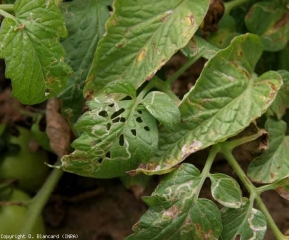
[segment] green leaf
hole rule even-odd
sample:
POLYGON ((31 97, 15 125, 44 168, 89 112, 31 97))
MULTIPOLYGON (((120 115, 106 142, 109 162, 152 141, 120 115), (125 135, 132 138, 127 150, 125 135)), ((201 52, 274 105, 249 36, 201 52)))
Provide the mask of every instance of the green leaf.
POLYGON ((12 79, 12 86, 13 90, 12 95, 25 104, 35 104, 43 101, 59 93, 65 86, 67 76, 72 73, 71 69, 64 61, 65 52, 61 45, 58 41, 60 37, 66 37, 67 33, 61 12, 54 3, 53 1, 41 0, 36 1, 26 0, 16 1, 14 7, 15 17, 5 18, 1 26, 0 41, 1 42, 0 49, 5 60, 6 64, 6 77, 12 79))
POLYGON ((284 70, 279 70, 281 71, 278 71, 281 76, 283 80, 283 85, 279 91, 274 101, 270 107, 269 110, 273 112, 277 117, 279 119, 283 118, 282 117, 286 112, 286 110, 289 106, 289 72, 284 70))
POLYGON ((120 81, 115 81, 111 82, 104 87, 103 91, 108 94, 113 93, 114 93, 124 94, 124 98, 126 96, 131 96, 129 97, 135 98, 136 96, 136 90, 133 84, 127 81, 123 80, 118 80, 120 81))
POLYGON ((77 123, 76 128, 82 132, 81 136, 74 141, 72 145, 75 149, 72 154, 65 156, 61 159, 62 164, 60 168, 66 171, 75 173, 79 175, 100 178, 111 178, 125 175, 126 171, 131 170, 141 163, 145 163, 155 151, 157 147, 158 137, 156 122, 154 118, 145 110, 137 110, 137 104, 136 100, 130 100, 116 101, 109 96, 101 96, 88 102, 87 103, 90 110, 83 114, 77 123))
POLYGON ((191 59, 195 57, 200 54, 201 54, 203 58, 209 59, 214 56, 219 49, 216 47, 210 44, 205 40, 202 38, 195 35, 184 48, 181 49, 181 51, 187 58, 191 59))
POLYGON ((152 177, 142 174, 138 174, 140 175, 133 176, 127 175, 120 177, 120 179, 125 187, 128 189, 134 189, 139 188, 141 189, 137 191, 140 192, 145 190, 145 189, 148 185, 152 177))
POLYGON ((219 28, 217 32, 215 32, 211 33, 208 37, 208 42, 213 45, 219 48, 224 48, 228 46, 233 38, 239 35, 241 35, 240 34, 236 32, 235 26, 235 22, 233 18, 229 15, 227 15, 225 14, 219 22, 218 24, 219 28))
POLYGON ((253 181, 261 183, 270 183, 275 181, 289 176, 289 151, 288 147, 289 143, 289 136, 286 136, 285 133, 287 128, 287 124, 283 121, 275 120, 271 118, 267 120, 265 127, 268 132, 269 136, 269 146, 264 152, 261 156, 257 157, 254 161, 250 163, 247 174, 253 181))
POLYGON ((144 99, 143 99, 142 103, 145 107, 165 128, 172 129, 180 122, 180 113, 178 107, 172 98, 171 98, 166 94, 161 92, 155 91, 151 91, 153 92, 148 93, 144 99))
POLYGON ((245 21, 246 25, 250 32, 260 35, 261 38, 264 45, 264 50, 271 51, 278 51, 284 48, 288 42, 289 36, 289 20, 288 22, 289 13, 286 5, 282 5, 273 0, 272 2, 260 2, 253 5, 250 10, 246 16, 245 21))
POLYGON ((252 205, 248 202, 241 207, 237 209, 229 208, 223 208, 221 211, 222 217, 223 231, 222 235, 220 239, 223 240, 227 240, 236 239, 237 236, 240 235, 240 239, 263 239, 266 232, 267 226, 266 220, 263 214, 259 210, 252 208, 252 205))
POLYGON ((161 174, 172 170, 173 167, 183 161, 187 156, 196 151, 200 150, 237 134, 250 124, 253 120, 262 115, 273 101, 282 83, 280 75, 276 72, 270 71, 258 77, 254 74, 254 67, 262 52, 262 46, 258 37, 251 34, 246 34, 234 39, 229 47, 220 51, 212 58, 207 62, 200 76, 195 85, 184 98, 179 107, 181 114, 181 123, 175 127, 174 131, 168 131, 164 130, 160 131, 159 148, 155 155, 145 166, 141 166, 134 171, 139 172, 143 172, 147 174, 161 174))
POLYGON ((149 0, 136 1, 128 0, 116 0, 114 3, 114 12, 107 24, 107 34, 99 44, 87 79, 86 90, 93 90, 96 96, 106 84, 112 81, 124 79, 132 83, 137 88, 146 80, 150 79, 162 65, 164 65, 177 50, 185 46, 201 24, 208 8, 209 0, 176 0, 174 1, 160 0, 156 2, 149 0))
POLYGON ((217 173, 219 174, 210 174, 211 186, 211 190, 213 198, 221 204, 226 207, 231 208, 237 208, 241 207, 242 203, 242 193, 239 185, 236 180, 224 174, 223 174, 217 173))
POLYGON ((160 184, 150 197, 143 197, 143 200, 148 204, 149 208, 147 212, 141 217, 140 222, 135 225, 133 229, 135 233, 125 239, 130 240, 143 240, 147 239, 156 240, 164 240, 168 239, 173 240, 183 240, 192 239, 196 240, 211 239, 218 239, 222 231, 220 212, 217 206, 212 201, 205 199, 193 199, 200 186, 201 176, 199 170, 190 164, 182 164, 173 172, 165 176, 160 184))
POLYGON ((275 189, 281 197, 282 197, 287 200, 289 200, 289 178, 284 178, 286 179, 283 179, 279 181, 274 183, 275 189))
POLYGON ((61 42, 67 54, 66 63, 70 65, 75 73, 74 76, 69 77, 67 85, 62 94, 62 113, 68 120, 71 126, 75 123, 81 114, 84 105, 83 92, 84 83, 91 65, 96 48, 99 41, 105 32, 105 23, 110 15, 107 6, 111 4, 112 0, 104 0, 100 1, 90 0, 85 1, 81 0, 74 0, 74 1, 61 4, 61 8, 69 35, 69 37, 61 42))

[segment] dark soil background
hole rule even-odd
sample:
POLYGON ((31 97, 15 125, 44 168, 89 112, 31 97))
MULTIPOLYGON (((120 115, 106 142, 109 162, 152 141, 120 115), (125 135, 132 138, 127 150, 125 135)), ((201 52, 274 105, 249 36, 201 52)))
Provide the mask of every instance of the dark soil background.
MULTIPOLYGON (((124 187, 119 179, 102 180, 82 177, 73 174, 65 173, 52 195, 43 212, 47 228, 47 234, 78 234, 78 239, 85 240, 120 240, 132 233, 132 227, 140 218, 148 207, 142 202, 140 197, 150 195, 161 179, 161 176, 154 176, 149 185, 144 191, 137 187, 128 190, 124 187)), ((19 113, 18 109, 23 107, 16 100, 9 97, 11 93, 10 82, 4 78, 4 62, 0 61, 0 120, 6 122, 27 125, 27 119, 19 113)), ((289 229, 289 202, 282 198, 274 191, 263 193, 262 198, 280 229, 284 232, 289 229)), ((173 85, 173 89, 180 98, 193 86, 205 62, 204 60, 200 60, 184 73, 173 85)), ((161 74, 167 77, 171 75, 183 65, 186 60, 182 55, 176 54, 167 64, 161 74)), ((241 147, 234 152, 236 157, 240 162, 240 164, 245 170, 252 158, 251 152, 241 147)), ((221 156, 219 156, 212 168, 212 172, 221 172, 236 177, 231 169, 221 156)), ((208 151, 202 151, 188 157, 187 161, 192 163, 202 169, 208 151)), ((210 191, 210 183, 206 182, 201 194, 202 197, 211 198, 210 191)), ((270 240, 275 239, 270 230, 266 234, 266 240, 270 240)), ((244 196, 248 195, 245 188, 244 196)))

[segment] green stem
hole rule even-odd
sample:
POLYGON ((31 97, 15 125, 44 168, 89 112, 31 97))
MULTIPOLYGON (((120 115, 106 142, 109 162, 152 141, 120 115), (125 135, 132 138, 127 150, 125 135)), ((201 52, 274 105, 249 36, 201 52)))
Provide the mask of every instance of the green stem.
POLYGON ((16 18, 14 16, 7 12, 0 9, 0 15, 1 15, 6 18, 9 18, 15 21, 16 21, 16 18))
POLYGON ((256 199, 257 204, 260 210, 264 215, 267 221, 267 222, 275 236, 277 240, 284 240, 289 239, 283 235, 280 231, 278 227, 276 225, 272 217, 267 208, 263 202, 260 196, 258 194, 255 199, 256 199))
POLYGON ((272 190, 276 189, 275 188, 274 184, 268 184, 257 188, 258 195, 259 194, 260 194, 266 191, 272 190))
POLYGON ((248 0, 234 0, 230 2, 226 2, 225 5, 225 14, 230 14, 230 13, 232 9, 241 5, 244 3, 250 1, 248 0))
POLYGON ((166 85, 171 86, 173 82, 181 76, 186 70, 202 56, 203 52, 202 50, 200 53, 199 53, 191 59, 185 64, 176 72, 168 79, 166 81, 166 85))
POLYGON ((57 184, 63 173, 63 171, 58 169, 53 169, 51 173, 46 181, 42 187, 38 192, 34 198, 33 198, 31 203, 28 207, 28 211, 27 216, 28 216, 27 220, 21 230, 21 234, 30 234, 32 231, 32 229, 36 222, 38 217, 41 213, 43 208, 47 202, 52 192, 57 184))
POLYGON ((197 185, 199 186, 197 190, 195 195, 194 196, 194 201, 197 201, 198 198, 202 187, 205 181, 210 174, 210 170, 214 160, 216 156, 220 149, 219 150, 219 145, 217 144, 218 145, 214 145, 210 151, 209 155, 207 159, 201 175, 201 179, 199 184, 197 185))
POLYGON ((232 150, 236 147, 245 143, 253 141, 257 139, 261 136, 266 133, 266 131, 262 129, 258 131, 258 133, 248 136, 234 140, 224 143, 226 144, 226 148, 230 150, 232 150))
POLYGON ((250 199, 253 199, 252 198, 251 194, 256 200, 258 206, 260 210, 264 215, 266 219, 268 224, 275 236, 277 240, 286 240, 285 236, 281 233, 271 216, 266 207, 263 203, 258 192, 258 191, 248 178, 241 168, 238 163, 235 159, 230 150, 226 147, 226 143, 222 143, 224 144, 220 144, 221 148, 221 153, 224 155, 228 162, 231 166, 250 194, 250 199))
POLYGON ((11 13, 13 14, 14 12, 14 4, 0 4, 0 10, 2 10, 6 12, 11 13))

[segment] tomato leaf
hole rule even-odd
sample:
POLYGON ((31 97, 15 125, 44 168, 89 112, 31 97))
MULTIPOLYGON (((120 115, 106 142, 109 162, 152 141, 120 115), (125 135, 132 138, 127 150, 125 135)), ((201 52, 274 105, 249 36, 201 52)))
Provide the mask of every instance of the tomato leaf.
POLYGON ((149 208, 147 212, 141 217, 140 221, 133 228, 134 234, 125 239, 129 240, 138 239, 169 239, 173 240, 186 239, 218 239, 222 231, 220 212, 217 206, 212 201, 205 199, 194 199, 195 194, 201 186, 200 185, 201 176, 199 170, 190 164, 182 164, 174 171, 165 176, 162 181, 150 197, 143 197, 143 200, 148 204, 149 208))
POLYGON ((129 100, 116 101, 112 98, 108 96, 101 96, 87 102, 89 109, 79 120, 76 125, 77 129, 82 132, 81 136, 74 141, 72 145, 76 150, 72 154, 64 156, 61 160, 62 164, 60 168, 66 171, 75 173, 79 175, 101 178, 110 178, 125 175, 126 171, 131 170, 141 163, 145 163, 155 151, 157 147, 158 136, 156 122, 154 118, 145 109, 137 110, 137 103, 135 99, 129 100))
POLYGON ((220 51, 207 62, 196 84, 184 98, 179 106, 181 114, 181 123, 177 125, 173 131, 160 131, 159 149, 154 157, 144 166, 140 166, 135 172, 143 172, 147 174, 161 174, 172 170, 174 166, 180 163, 189 155, 194 152, 226 139, 240 132, 254 120, 265 112, 274 99, 282 83, 280 75, 276 72, 270 71, 258 77, 253 72, 255 66, 262 52, 262 45, 260 40, 256 35, 246 34, 234 39, 229 47, 220 51))
POLYGON ((208 42, 213 45, 219 48, 224 48, 228 46, 233 38, 239 35, 241 35, 240 34, 236 32, 235 26, 236 24, 232 16, 228 15, 225 14, 222 18, 218 24, 219 28, 217 32, 215 32, 211 33, 208 37, 208 42))
POLYGON ((75 73, 74 76, 69 77, 66 87, 63 91, 62 98, 62 112, 69 122, 72 127, 81 114, 84 105, 83 92, 84 83, 93 59, 97 44, 105 32, 105 23, 109 17, 109 13, 107 7, 113 1, 109 0, 98 1, 90 0, 86 1, 80 0, 73 0, 75 1, 61 3, 61 8, 69 35, 69 37, 61 42, 67 54, 66 63, 70 65, 75 73))
POLYGON ((145 107, 165 128, 172 129, 180 122, 180 113, 178 107, 172 98, 170 98, 167 94, 160 92, 156 91, 155 91, 148 93, 144 99, 143 99, 142 103, 145 107))
POLYGON ((53 1, 39 0, 40 1, 23 0, 16 1, 14 7, 15 17, 5 18, 1 27, 0 40, 1 44, 0 47, 1 55, 5 58, 6 66, 6 77, 11 79, 13 89, 12 96, 16 97, 21 102, 27 104, 35 104, 43 101, 59 93, 65 86, 67 76, 72 73, 71 69, 64 61, 65 52, 60 43, 58 42, 60 37, 66 37, 67 33, 61 12, 57 7, 53 1))
POLYGON ((224 174, 223 174, 217 173, 219 174, 210 174, 211 186, 211 190, 213 198, 221 204, 226 207, 231 208, 237 208, 241 207, 242 203, 242 193, 239 185, 236 180, 224 174))
POLYGON ((197 55, 201 54, 203 58, 209 59, 216 54, 216 53, 219 49, 216 47, 212 45, 202 38, 195 35, 184 48, 181 49, 181 51, 187 58, 192 59, 192 58, 197 56, 197 55))
POLYGON ((285 178, 285 179, 280 180, 276 182, 274 182, 275 189, 280 196, 287 200, 289 200, 289 178, 285 178))
POLYGON ((275 1, 270 2, 260 2, 253 5, 250 10, 246 16, 245 21, 247 27, 249 31, 260 36, 264 45, 264 50, 269 51, 278 51, 284 48, 288 42, 289 36, 289 20, 288 22, 289 13, 285 3, 283 6, 275 1))
POLYGON ((269 146, 260 157, 257 157, 254 161, 250 163, 247 174, 253 181, 261 183, 270 183, 275 181, 289 176, 289 151, 288 147, 289 143, 289 136, 286 136, 285 133, 287 128, 287 124, 283 121, 273 120, 275 119, 271 118, 267 120, 265 127, 268 132, 269 136, 269 146))
POLYGON ((278 71, 281 76, 283 80, 283 85, 279 91, 274 101, 270 107, 269 110, 270 110, 276 115, 278 119, 281 119, 282 117, 286 112, 286 110, 289 106, 289 72, 284 70, 279 70, 281 71, 278 71))
POLYGON ((133 84, 124 80, 118 80, 120 81, 115 81, 111 82, 104 87, 103 91, 108 94, 115 93, 123 94, 124 98, 126 96, 131 96, 129 97, 135 98, 136 96, 136 90, 133 84))
POLYGON ((146 80, 150 79, 162 65, 164 65, 177 50, 185 46, 197 30, 205 15, 209 4, 209 0, 177 0, 173 1, 161 0, 154 2, 150 0, 135 1, 127 0, 116 0, 114 3, 114 12, 106 24, 107 32, 106 36, 100 41, 87 79, 86 90, 93 90, 96 96, 100 92, 105 85, 111 81, 124 79, 132 83, 137 88, 146 80))
POLYGON ((220 239, 223 240, 235 239, 239 235, 242 237, 239 239, 263 239, 267 228, 267 225, 265 217, 262 212, 253 208, 249 203, 249 201, 240 208, 224 208, 221 210, 222 218, 223 230, 222 235, 220 239))

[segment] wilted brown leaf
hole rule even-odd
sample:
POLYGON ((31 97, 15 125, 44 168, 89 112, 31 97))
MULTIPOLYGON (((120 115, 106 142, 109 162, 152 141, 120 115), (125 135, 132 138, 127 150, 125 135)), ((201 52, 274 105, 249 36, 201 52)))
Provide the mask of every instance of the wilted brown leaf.
POLYGON ((64 117, 60 114, 60 102, 56 98, 52 98, 48 100, 48 101, 46 109, 46 120, 47 124, 46 127, 46 131, 47 135, 50 140, 50 146, 53 151, 60 157, 61 157, 66 154, 68 154, 68 149, 70 145, 70 128, 67 122, 64 117))

